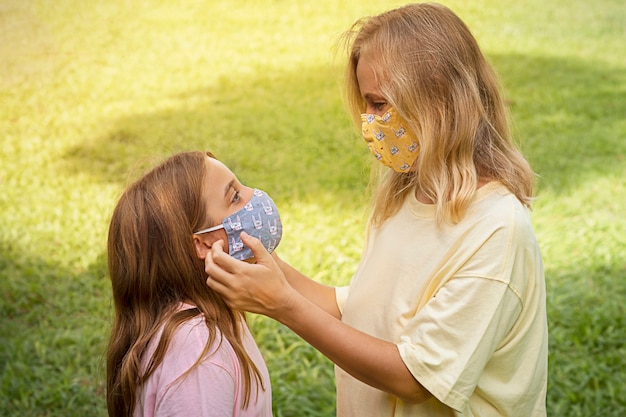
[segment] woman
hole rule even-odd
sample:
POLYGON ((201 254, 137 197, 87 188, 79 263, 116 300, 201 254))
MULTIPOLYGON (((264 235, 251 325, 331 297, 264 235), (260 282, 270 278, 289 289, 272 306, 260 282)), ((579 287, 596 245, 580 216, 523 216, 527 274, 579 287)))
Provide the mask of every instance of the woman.
POLYGON ((207 286, 223 294, 231 306, 267 315, 288 326, 337 364, 337 415, 341 417, 431 416, 545 416, 548 338, 543 264, 528 212, 532 199, 533 173, 510 137, 505 106, 496 77, 467 26, 451 11, 440 4, 411 4, 358 22, 348 36, 347 95, 351 113, 371 151, 384 170, 376 187, 365 252, 348 288, 331 288, 313 282, 276 257, 268 256, 254 239, 243 237, 257 256, 257 265, 244 264, 225 256, 218 241, 206 258, 207 286))

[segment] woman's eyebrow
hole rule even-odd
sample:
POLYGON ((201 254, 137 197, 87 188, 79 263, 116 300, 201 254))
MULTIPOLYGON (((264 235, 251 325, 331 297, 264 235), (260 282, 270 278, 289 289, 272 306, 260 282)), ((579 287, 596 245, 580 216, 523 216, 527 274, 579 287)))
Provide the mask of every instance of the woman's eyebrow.
POLYGON ((365 100, 374 102, 377 101, 386 101, 384 97, 375 93, 366 93, 363 97, 365 100))

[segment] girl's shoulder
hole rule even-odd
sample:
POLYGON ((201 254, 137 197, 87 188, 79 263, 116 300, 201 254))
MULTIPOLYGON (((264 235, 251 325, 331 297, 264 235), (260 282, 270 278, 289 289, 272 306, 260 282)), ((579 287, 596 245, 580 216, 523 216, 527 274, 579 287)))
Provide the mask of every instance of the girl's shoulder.
MULTIPOLYGON (((159 366, 159 373, 163 381, 171 382, 195 367, 201 374, 208 375, 226 374, 234 380, 240 373, 240 365, 233 347, 226 337, 222 337, 221 332, 214 326, 211 330, 207 325, 203 316, 199 314, 180 324, 172 333, 163 360, 159 366), (209 342, 208 350, 204 350, 209 342)), ((154 353, 158 341, 162 336, 162 332, 150 347, 150 354, 154 353)))
POLYGON ((213 327, 209 328, 202 314, 197 315, 180 324, 177 329, 173 332, 169 350, 180 351, 182 350, 197 359, 204 349, 209 340, 213 339, 206 356, 213 355, 218 352, 223 351, 227 351, 234 354, 232 347, 226 338, 225 338, 217 327, 213 327))

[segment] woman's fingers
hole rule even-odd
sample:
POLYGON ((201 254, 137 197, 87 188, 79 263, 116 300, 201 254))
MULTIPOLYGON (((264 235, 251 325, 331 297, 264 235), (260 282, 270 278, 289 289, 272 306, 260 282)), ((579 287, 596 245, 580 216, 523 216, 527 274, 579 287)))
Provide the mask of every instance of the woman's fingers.
POLYGON ((206 280, 206 285, 214 291, 222 295, 227 303, 229 304, 229 296, 228 296, 231 292, 231 290, 219 280, 214 278, 213 276, 209 275, 206 280))
POLYGON ((242 242, 251 249, 257 263, 267 264, 268 259, 271 259, 271 256, 260 240, 244 232, 243 231, 240 235, 242 242))
POLYGON ((288 284, 282 271, 276 261, 259 240, 242 232, 242 241, 251 249, 256 260, 255 264, 240 261, 228 255, 223 249, 224 242, 215 242, 205 260, 205 269, 208 275, 207 284, 210 288, 222 295, 228 304, 234 308, 268 315, 279 311, 293 290, 288 284))
POLYGON ((236 273, 240 262, 224 251, 224 244, 223 240, 219 240, 213 243, 210 251, 205 258, 205 271, 210 275, 223 275, 222 272, 232 273, 236 273))

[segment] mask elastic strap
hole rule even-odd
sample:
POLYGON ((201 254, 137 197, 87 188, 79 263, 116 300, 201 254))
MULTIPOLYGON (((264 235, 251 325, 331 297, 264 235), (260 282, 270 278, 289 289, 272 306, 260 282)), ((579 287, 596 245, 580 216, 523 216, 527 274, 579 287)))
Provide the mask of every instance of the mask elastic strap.
POLYGON ((224 228, 223 224, 222 224, 204 229, 203 229, 194 233, 195 234, 203 234, 215 231, 224 228))

